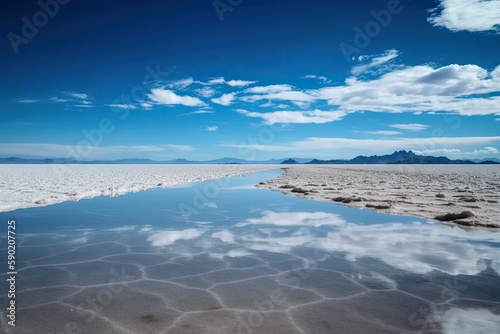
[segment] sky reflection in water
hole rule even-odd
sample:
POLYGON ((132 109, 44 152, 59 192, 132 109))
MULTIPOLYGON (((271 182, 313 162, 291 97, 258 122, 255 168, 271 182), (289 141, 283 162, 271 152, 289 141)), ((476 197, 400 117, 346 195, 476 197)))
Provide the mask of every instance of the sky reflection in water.
POLYGON ((307 201, 250 186, 279 174, 279 170, 251 175, 165 189, 155 189, 113 198, 104 197, 0 214, 2 222, 15 217, 18 228, 18 301, 19 327, 15 333, 30 333, 35 327, 51 332, 61 331, 68 322, 75 323, 83 332, 126 333, 126 329, 142 333, 362 333, 440 332, 447 333, 491 333, 500 331, 500 235, 485 231, 470 232, 412 217, 392 216, 325 203, 307 201), (94 307, 84 303, 89 296, 97 296, 113 279, 125 282, 122 290, 94 307))

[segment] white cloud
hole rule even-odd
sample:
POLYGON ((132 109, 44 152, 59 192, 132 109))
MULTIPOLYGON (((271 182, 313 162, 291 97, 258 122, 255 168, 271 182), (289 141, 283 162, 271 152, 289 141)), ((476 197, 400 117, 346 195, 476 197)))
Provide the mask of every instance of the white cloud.
POLYGON ((232 87, 238 87, 247 86, 256 83, 256 81, 252 81, 236 80, 229 80, 231 81, 227 81, 226 84, 232 87))
POLYGON ((256 81, 235 80, 231 80, 227 81, 222 77, 218 77, 220 78, 216 78, 209 80, 208 84, 212 85, 219 84, 226 84, 232 87, 240 87, 247 86, 251 84, 256 83, 256 81))
POLYGON ((169 82, 167 85, 167 87, 174 89, 184 89, 190 85, 193 84, 194 81, 192 77, 188 77, 190 78, 187 78, 175 81, 169 82))
POLYGON ((215 111, 207 109, 203 109, 201 110, 194 111, 192 112, 179 114, 178 116, 190 115, 199 114, 211 114, 215 113, 215 111))
POLYGON ((134 225, 130 225, 128 226, 123 226, 114 228, 106 229, 105 231, 119 232, 123 232, 135 230, 138 227, 134 225))
POLYGON ((332 153, 340 149, 352 150, 354 149, 367 150, 381 152, 385 152, 404 149, 416 151, 429 147, 456 148, 457 146, 484 145, 490 145, 494 143, 500 143, 500 136, 494 137, 456 137, 402 138, 380 139, 362 139, 340 138, 323 138, 311 137, 301 141, 297 141, 286 144, 278 145, 251 145, 241 144, 237 145, 225 144, 224 146, 271 152, 308 152, 322 150, 328 151, 332 153))
POLYGON ((209 98, 213 96, 216 92, 216 90, 210 87, 201 87, 203 88, 196 89, 195 92, 200 95, 206 98, 209 98))
POLYGON ((235 239, 233 234, 227 230, 223 230, 212 234, 211 237, 217 239, 218 239, 226 243, 234 243, 235 239))
POLYGON ((195 149, 191 146, 187 145, 167 144, 166 144, 162 146, 164 146, 167 148, 180 151, 191 151, 195 149))
MULTIPOLYGON (((266 86, 270 89, 260 94, 246 95, 239 98, 243 101, 248 102, 254 102, 264 100, 274 100, 289 101, 294 103, 301 102, 315 102, 316 98, 303 91, 292 91, 290 88, 289 90, 287 85, 276 85, 271 86, 266 86), (283 88, 283 90, 279 89, 283 88)), ((266 87, 254 87, 262 90, 266 87)), ((252 90, 250 89, 245 92, 251 92, 252 90)))
POLYGON ((452 31, 468 31, 472 32, 489 31, 500 31, 500 0, 440 0, 440 6, 431 10, 432 15, 428 20, 433 26, 444 27, 452 31))
POLYGON ((380 66, 392 60, 399 56, 399 51, 392 49, 385 52, 381 54, 372 56, 360 56, 360 60, 364 61, 367 58, 370 62, 366 64, 361 64, 353 67, 351 71, 353 75, 357 76, 370 69, 376 67, 380 66))
MULTIPOLYGON (((243 102, 250 103, 265 101, 264 107, 272 106, 275 101, 290 102, 304 109, 310 109, 311 103, 326 103, 334 109, 344 113, 365 112, 402 113, 445 112, 454 113, 466 116, 479 115, 500 115, 500 96, 484 96, 500 91, 500 65, 491 71, 487 70, 475 65, 452 65, 436 68, 426 65, 400 68, 378 76, 373 79, 359 79, 354 76, 347 78, 344 85, 305 90, 296 89, 288 84, 283 84, 252 87, 238 93, 238 99, 243 102), (482 96, 470 98, 471 95, 482 96)), ((382 56, 378 57, 368 65, 381 64, 396 56, 397 51, 393 50, 382 56)), ((317 122, 316 118, 311 118, 311 122, 317 122)), ((246 114, 251 117, 260 114, 246 114)))
POLYGON ((461 156, 468 155, 495 155, 500 154, 500 151, 493 147, 488 146, 481 149, 475 149, 472 151, 465 151, 458 149, 447 149, 441 148, 437 149, 423 150, 421 151, 417 150, 413 151, 417 154, 428 155, 440 154, 453 155, 463 155, 461 156))
POLYGON ((409 124, 393 124, 388 126, 399 129, 412 131, 416 132, 417 131, 421 131, 426 129, 429 128, 429 125, 427 125, 416 123, 413 123, 409 124))
POLYGON ((140 101, 140 104, 143 109, 147 110, 151 110, 153 106, 151 103, 143 101, 140 101))
POLYGON ((310 123, 321 124, 339 120, 343 118, 347 113, 340 111, 323 111, 319 110, 307 111, 292 111, 260 112, 252 112, 240 109, 236 111, 248 117, 261 118, 265 124, 269 125, 276 124, 299 124, 310 123))
POLYGON ((444 154, 448 155, 449 154, 459 154, 463 152, 459 149, 445 149, 439 148, 441 149, 420 150, 415 150, 414 152, 415 154, 424 155, 429 155, 444 154))
MULTIPOLYGON (((348 78, 343 86, 328 87, 296 93, 304 93, 316 99, 316 101, 326 100, 329 105, 336 106, 341 110, 352 112, 364 111, 397 113, 406 112, 437 112, 441 111, 455 113, 463 115, 479 115, 500 114, 500 96, 473 98, 465 98, 471 95, 489 94, 500 91, 500 65, 490 72, 475 65, 458 65, 454 64, 436 69, 426 65, 404 68, 387 73, 373 80, 359 80, 354 77, 348 78)), ((295 93, 289 90, 288 94, 295 93)))
POLYGON ((89 98, 89 95, 88 95, 84 93, 79 93, 71 91, 69 91, 65 93, 72 97, 79 99, 85 100, 89 98))
POLYGON ((218 126, 207 126, 205 130, 210 132, 214 132, 218 130, 218 126))
POLYGON ((183 230, 174 230, 164 231, 158 232, 150 236, 147 240, 150 241, 152 246, 167 246, 172 244, 179 240, 188 240, 197 238, 203 234, 204 230, 200 229, 187 229, 183 230))
POLYGON ((284 212, 264 211, 260 217, 247 219, 243 222, 236 224, 237 227, 242 227, 250 225, 263 225, 286 226, 310 226, 314 227, 325 226, 337 226, 346 224, 346 221, 342 219, 340 215, 323 212, 284 212))
POLYGON ((115 108, 126 109, 136 109, 138 108, 134 105, 128 104, 107 104, 107 106, 115 108))
POLYGON ((40 100, 32 99, 19 99, 18 102, 21 103, 36 103, 40 102, 40 100))
POLYGON ((104 146, 84 145, 70 145, 52 144, 30 143, 0 143, 0 155, 7 156, 17 156, 48 157, 71 158, 82 160, 95 159, 99 158, 112 159, 113 156, 133 153, 156 152, 160 152, 165 151, 165 147, 158 145, 146 145, 124 146, 104 146))
POLYGON ((488 154, 495 155, 500 153, 496 148, 492 147, 484 147, 484 148, 479 150, 475 150, 471 152, 467 152, 466 154, 475 155, 488 154))
POLYGON ((401 134, 401 132, 395 131, 388 131, 382 130, 379 130, 375 131, 362 131, 365 133, 376 135, 396 135, 401 134))
POLYGON ((287 84, 278 84, 276 85, 258 86, 249 88, 244 91, 246 93, 264 94, 265 93, 277 93, 282 92, 291 91, 293 87, 291 85, 287 84))
POLYGON ((222 77, 217 77, 219 78, 215 78, 208 81, 208 84, 214 85, 217 84, 224 84, 226 82, 224 78, 222 77))
POLYGON ((483 334, 499 332, 500 330, 500 315, 492 313, 489 309, 473 308, 463 309, 454 307, 445 311, 443 315, 439 314, 434 315, 440 320, 444 334, 483 334))
POLYGON ((306 79, 317 79, 325 83, 329 83, 332 81, 328 79, 328 78, 324 76, 311 75, 307 75, 301 78, 306 79))
POLYGON ((148 98, 149 98, 156 103, 164 105, 174 105, 195 106, 205 106, 206 104, 198 98, 189 96, 181 96, 170 90, 167 90, 163 88, 155 88, 151 90, 151 94, 147 94, 148 98))
POLYGON ((229 94, 224 94, 218 98, 215 98, 211 99, 211 101, 217 104, 223 105, 224 106, 228 106, 233 102, 235 98, 235 94, 233 93, 227 93, 229 94))

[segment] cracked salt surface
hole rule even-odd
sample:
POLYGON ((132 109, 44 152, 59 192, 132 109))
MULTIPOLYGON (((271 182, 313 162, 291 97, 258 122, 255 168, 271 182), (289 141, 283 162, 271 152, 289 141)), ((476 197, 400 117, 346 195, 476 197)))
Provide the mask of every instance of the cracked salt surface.
MULTIPOLYGON (((307 201, 262 189, 241 189, 242 184, 253 184, 279 174, 269 170, 243 178, 235 177, 209 201, 215 204, 183 217, 178 209, 182 204, 191 203, 197 189, 204 189, 204 182, 189 188, 156 189, 114 198, 101 197, 84 202, 68 202, 48 207, 24 209, 0 214, 0 219, 15 218, 18 226, 18 318, 15 332, 1 320, 2 333, 65 333, 69 327, 80 333, 166 334, 181 333, 235 334, 268 333, 304 334, 309 333, 500 333, 500 235, 487 231, 469 232, 416 218, 383 214, 336 206, 330 203, 307 201), (69 218, 77 215, 82 218, 74 221, 69 218)), ((0 317, 5 318, 4 297, 0 295, 0 317)), ((4 273, 0 278, 0 291, 6 291, 4 273)), ((0 239, 1 252, 5 254, 5 236, 0 239)))

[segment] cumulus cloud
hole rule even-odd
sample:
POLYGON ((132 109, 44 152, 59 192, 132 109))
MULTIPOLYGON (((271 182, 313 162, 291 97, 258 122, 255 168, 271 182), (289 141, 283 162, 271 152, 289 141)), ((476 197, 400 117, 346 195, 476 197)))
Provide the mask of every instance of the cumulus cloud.
POLYGON ((193 106, 191 107, 198 106, 205 106, 206 104, 198 98, 185 95, 185 96, 178 95, 174 92, 172 90, 168 90, 163 88, 153 88, 150 94, 147 94, 148 98, 149 98, 153 101, 158 104, 167 105, 176 105, 193 106))
POLYGON ((214 98, 210 100, 213 102, 224 106, 229 106, 233 102, 235 98, 235 94, 233 93, 227 93, 229 94, 224 94, 218 98, 214 98))
POLYGON ((147 241, 150 241, 152 246, 167 246, 173 244, 179 240, 187 240, 194 239, 199 237, 203 234, 204 230, 200 229, 187 229, 183 230, 171 230, 158 232, 148 237, 147 241))
POLYGON ((373 68, 378 67, 398 57, 399 55, 399 51, 392 49, 381 54, 372 56, 361 56, 358 58, 361 62, 367 60, 368 62, 353 67, 351 71, 353 75, 357 76, 373 68))
MULTIPOLYGON (((429 65, 424 65, 408 67, 401 67, 383 74, 377 74, 367 79, 360 79, 354 76, 347 78, 345 84, 305 90, 297 89, 288 84, 282 84, 250 87, 238 93, 238 100, 245 103, 266 102, 260 104, 262 108, 267 107, 273 107, 275 102, 280 103, 292 103, 306 110, 311 110, 311 104, 328 104, 337 112, 345 114, 360 112, 367 112, 398 113, 409 112, 419 114, 426 112, 430 113, 443 112, 459 114, 464 116, 483 115, 500 115, 500 96, 493 93, 500 92, 500 66, 490 71, 475 65, 464 65, 452 64, 447 66, 436 68, 429 65)), ((267 115, 261 111, 241 113, 249 117, 262 117, 267 124, 277 123, 276 118, 281 114, 267 115)), ((308 111, 297 113, 281 112, 284 119, 289 117, 294 121, 299 116, 306 116, 311 123, 324 123, 326 118, 320 120, 316 117, 307 117, 308 111)), ((397 56, 397 51, 393 50, 381 56, 372 58, 369 67, 389 61, 397 56)), ((308 123, 302 117, 298 123, 308 123)), ((332 117, 330 121, 338 120, 338 117, 332 117)), ((357 73, 364 68, 353 70, 357 73)))
POLYGON ((429 128, 429 125, 427 125, 416 123, 413 123, 409 124, 393 124, 388 126, 399 129, 412 131, 416 132, 417 131, 421 131, 426 129, 429 128))
POLYGON ((440 5, 431 11, 432 15, 428 20, 433 26, 446 28, 452 31, 467 31, 471 32, 492 31, 500 32, 500 0, 440 0, 440 5))

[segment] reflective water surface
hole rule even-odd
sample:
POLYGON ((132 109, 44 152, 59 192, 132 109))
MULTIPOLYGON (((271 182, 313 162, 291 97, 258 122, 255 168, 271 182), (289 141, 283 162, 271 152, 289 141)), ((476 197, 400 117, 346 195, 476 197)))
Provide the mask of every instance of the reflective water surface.
MULTIPOLYGON (((113 198, 103 197, 0 214, 3 230, 8 219, 15 219, 17 224, 17 316, 15 330, 6 324, 6 269, 0 275, 1 329, 8 333, 288 333, 500 333, 500 234, 484 231, 470 232, 417 218, 387 215, 320 202, 308 201, 263 189, 256 189, 252 185, 278 175, 279 170, 164 189, 155 189, 113 198)), ((1 231, 1 268, 6 268, 5 234, 1 231)))

